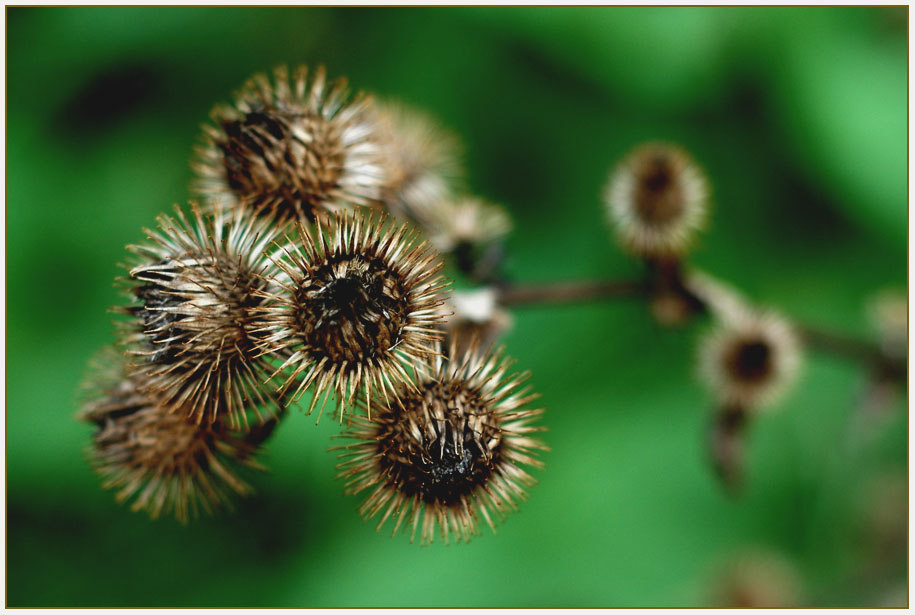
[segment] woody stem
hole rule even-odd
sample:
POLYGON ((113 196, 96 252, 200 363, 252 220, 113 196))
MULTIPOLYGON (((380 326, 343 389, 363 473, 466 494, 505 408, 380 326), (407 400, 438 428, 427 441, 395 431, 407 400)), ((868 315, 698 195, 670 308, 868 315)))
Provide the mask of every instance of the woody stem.
MULTIPOLYGON (((508 307, 519 307, 542 304, 568 304, 622 298, 651 298, 657 284, 650 281, 611 279, 552 282, 539 284, 504 284, 499 290, 499 304, 508 307)), ((838 356, 864 365, 884 377, 903 382, 906 377, 906 361, 886 355, 876 343, 823 329, 814 325, 795 323, 803 341, 810 348, 828 355, 838 356)), ((699 313, 706 308, 701 299, 681 285, 667 286, 684 294, 684 299, 698 308, 695 313, 699 313)))
POLYGON ((505 285, 499 292, 499 302, 505 306, 520 306, 536 304, 558 304, 584 302, 604 299, 626 297, 643 297, 646 293, 647 287, 643 282, 632 280, 604 280, 600 281, 568 281, 537 284, 505 285))

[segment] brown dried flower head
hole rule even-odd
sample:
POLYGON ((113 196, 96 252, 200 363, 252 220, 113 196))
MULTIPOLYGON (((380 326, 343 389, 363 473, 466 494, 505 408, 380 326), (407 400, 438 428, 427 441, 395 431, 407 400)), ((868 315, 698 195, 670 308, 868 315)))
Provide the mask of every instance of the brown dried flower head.
POLYGON ((465 197, 460 199, 432 202, 416 209, 415 215, 417 223, 429 238, 431 243, 441 252, 452 252, 458 250, 463 246, 486 245, 500 241, 512 230, 513 224, 509 215, 503 207, 487 202, 481 198, 465 197))
POLYGON ((797 375, 801 361, 800 343, 790 324, 783 318, 771 312, 761 314, 747 308, 732 313, 724 318, 704 338, 700 347, 700 370, 702 378, 721 404, 750 410, 774 403, 792 383, 797 375))
POLYGON ((177 218, 162 215, 158 219, 159 232, 145 231, 151 240, 143 245, 129 246, 137 261, 124 282, 134 303, 122 311, 132 316, 121 342, 132 359, 131 372, 161 404, 200 422, 213 422, 221 418, 234 427, 247 422, 246 410, 264 407, 271 412, 281 404, 270 388, 263 384, 273 369, 255 344, 259 334, 256 329, 255 312, 265 300, 261 293, 270 289, 271 263, 263 253, 282 230, 269 220, 257 218, 240 208, 230 216, 219 213, 205 218, 196 206, 190 220, 176 206, 177 218))
POLYGON ((638 256, 659 258, 680 256, 687 250, 696 232, 704 225, 707 213, 710 188, 703 173, 685 151, 676 146, 660 143, 650 143, 634 149, 612 173, 604 194, 608 216, 622 245, 638 256))
POLYGON ((492 528, 526 496, 525 489, 535 482, 523 466, 542 467, 536 452, 546 448, 533 434, 544 429, 533 424, 543 411, 524 407, 538 396, 522 385, 528 374, 509 373, 511 362, 500 352, 482 353, 475 347, 456 357, 451 346, 451 360, 441 356, 420 376, 417 388, 400 387, 396 400, 378 400, 375 420, 355 416, 343 436, 354 441, 340 448, 339 477, 345 480, 347 494, 369 493, 359 510, 366 519, 380 516, 378 530, 390 519, 394 519, 393 536, 401 527, 412 526, 411 542, 419 530, 422 544, 433 543, 437 529, 447 544, 451 536, 466 541, 479 532, 480 516, 492 528))
POLYGON ((351 205, 378 205, 388 182, 388 169, 370 98, 360 93, 350 100, 345 79, 327 82, 324 67, 319 67, 310 78, 307 66, 297 67, 290 81, 287 67, 281 66, 274 70, 273 84, 265 74, 258 74, 247 82, 236 96, 234 105, 219 105, 211 113, 213 124, 204 126, 203 145, 197 149, 193 167, 197 176, 192 188, 210 203, 248 206, 260 213, 305 220, 351 205))
POLYGON ((872 325, 878 331, 878 338, 882 351, 888 356, 899 359, 905 359, 908 347, 908 299, 904 290, 894 289, 884 289, 871 298, 868 305, 868 315, 872 325))
POLYGON ((91 466, 103 477, 103 488, 118 489, 118 502, 132 500, 132 511, 144 510, 153 518, 173 513, 182 524, 191 516, 196 516, 200 508, 209 513, 223 505, 231 506, 230 494, 247 495, 252 489, 236 474, 240 466, 263 469, 253 458, 266 431, 260 429, 248 434, 228 429, 223 422, 199 425, 186 418, 184 413, 175 413, 143 391, 148 389, 137 378, 125 374, 123 357, 110 348, 94 361, 86 387, 89 392, 78 417, 97 426, 89 453, 91 466))
POLYGON ((796 568, 780 554, 757 548, 736 555, 723 563, 714 580, 711 590, 711 606, 718 608, 782 608, 798 606, 802 596, 801 585, 796 568))
POLYGON ((284 393, 295 385, 293 399, 297 399, 312 385, 316 386, 308 414, 312 412, 319 398, 323 398, 321 413, 332 392, 340 405, 340 417, 361 390, 368 401, 374 389, 385 398, 396 385, 410 383, 407 367, 428 359, 434 352, 434 342, 442 337, 436 327, 441 317, 439 310, 447 283, 439 274, 443 263, 436 252, 417 240, 415 231, 390 225, 387 218, 359 213, 337 215, 330 228, 319 221, 314 230, 298 224, 298 239, 278 251, 274 262, 288 277, 280 292, 270 294, 270 305, 264 309, 264 328, 270 330, 264 344, 265 351, 289 356, 271 378, 284 374, 285 380, 279 388, 284 393))
POLYGON ((445 320, 445 343, 455 343, 455 355, 462 355, 474 344, 484 347, 495 345, 502 336, 512 328, 513 322, 511 314, 497 304, 497 291, 492 286, 469 291, 454 291, 441 309, 445 320))
POLYGON ((463 174, 459 160, 461 145, 457 137, 437 124, 432 118, 422 112, 394 102, 383 102, 376 105, 377 120, 383 136, 391 180, 383 200, 391 212, 400 219, 415 221, 417 211, 426 206, 450 199, 455 185, 459 183, 463 174))

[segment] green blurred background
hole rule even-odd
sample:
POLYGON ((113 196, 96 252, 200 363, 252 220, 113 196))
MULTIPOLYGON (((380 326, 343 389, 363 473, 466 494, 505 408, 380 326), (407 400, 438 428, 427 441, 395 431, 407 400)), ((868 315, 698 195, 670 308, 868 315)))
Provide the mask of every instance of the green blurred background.
POLYGON ((703 439, 711 407, 694 374, 695 343, 703 322, 673 331, 660 328, 637 302, 519 308, 506 344, 542 395, 551 453, 528 502, 493 535, 487 529, 469 545, 420 547, 359 521, 356 498, 344 498, 327 446, 338 425, 293 414, 268 445, 269 474, 254 477, 258 493, 229 512, 182 526, 170 518, 153 522, 116 504, 83 459, 91 428, 75 421, 77 387, 89 356, 114 338, 106 309, 121 300, 112 285, 127 243, 139 241, 158 213, 188 199, 189 154, 212 104, 227 99, 248 75, 283 63, 322 63, 355 86, 426 109, 464 138, 470 189, 508 207, 516 220, 508 271, 519 282, 635 275, 640 270, 611 243, 599 199, 609 167, 636 143, 658 138, 680 142, 706 167, 716 191, 713 221, 694 254, 694 262, 791 315, 862 336, 873 336, 864 309, 875 290, 906 287, 907 125, 906 8, 446 8, 432 9, 206 8, 8 8, 7 155, 7 600, 9 606, 652 606, 709 604, 736 557, 758 551, 780 561, 800 602, 822 606, 906 603, 906 407, 903 394, 864 427, 856 415, 867 374, 842 359, 811 354, 795 392, 754 426, 750 443, 748 487, 740 500, 725 496, 707 467, 703 439))

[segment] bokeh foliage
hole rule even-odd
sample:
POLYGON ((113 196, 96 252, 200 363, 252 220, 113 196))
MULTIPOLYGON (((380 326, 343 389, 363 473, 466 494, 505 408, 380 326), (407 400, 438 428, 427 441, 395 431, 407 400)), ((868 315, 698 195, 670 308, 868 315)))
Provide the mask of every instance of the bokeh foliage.
POLYGON ((139 241, 157 213, 188 199, 189 155, 207 111, 253 73, 281 63, 325 63, 331 75, 347 75, 354 86, 425 108, 465 139, 470 189, 510 208, 518 227, 509 242, 511 275, 520 282, 635 275, 639 269, 612 244, 602 221, 600 194, 609 166, 637 142, 658 138, 679 141, 706 167, 715 188, 714 221, 695 252, 694 262, 791 315, 859 335, 871 335, 864 308, 874 290, 906 287, 906 8, 793 8, 441 8, 437 9, 199 8, 8 8, 7 155, 7 421, 8 605, 366 606, 652 606, 705 604, 719 567, 749 547, 776 552, 795 568, 807 602, 820 605, 877 604, 906 583, 904 555, 867 576, 867 492, 875 477, 906 471, 906 404, 898 400, 883 423, 865 433, 851 423, 866 378, 861 369, 840 359, 811 355, 797 390, 752 430, 748 491, 737 501, 723 495, 707 466, 702 443, 710 401, 694 378, 695 340, 703 325, 665 331, 634 301, 552 308, 520 308, 506 344, 542 395, 551 450, 529 501, 493 536, 487 532, 469 545, 421 548, 360 523, 356 499, 343 497, 327 447, 338 425, 293 414, 268 446, 269 474, 253 477, 259 493, 230 513, 183 526, 132 514, 100 489, 82 454, 91 429, 74 421, 77 387, 90 354, 113 339, 107 308, 121 300, 112 284, 127 243, 139 241))

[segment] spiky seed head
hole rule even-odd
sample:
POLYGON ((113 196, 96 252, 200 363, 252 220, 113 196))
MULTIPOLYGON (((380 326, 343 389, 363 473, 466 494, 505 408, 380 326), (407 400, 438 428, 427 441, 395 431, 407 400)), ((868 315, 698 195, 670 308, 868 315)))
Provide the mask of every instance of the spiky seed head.
POLYGON ((248 210, 237 209, 230 214, 218 213, 205 217, 196 206, 190 219, 176 206, 176 218, 162 215, 158 218, 158 232, 146 231, 150 241, 128 248, 136 258, 124 283, 133 304, 121 310, 131 317, 123 326, 122 344, 131 357, 131 372, 163 406, 179 411, 198 422, 224 421, 234 427, 247 423, 248 409, 258 413, 260 407, 271 413, 282 404, 270 387, 263 385, 272 370, 269 359, 255 345, 264 332, 258 331, 254 314, 264 301, 263 293, 270 290, 275 273, 264 252, 283 230, 269 220, 255 217, 248 210))
POLYGON ((183 524, 202 509, 208 513, 223 505, 231 506, 230 494, 246 495, 252 490, 237 474, 241 466, 262 469, 254 457, 262 438, 261 429, 249 434, 229 429, 222 421, 199 425, 186 418, 185 413, 174 412, 143 391, 150 389, 137 380, 142 377, 126 374, 123 357, 110 348, 94 362, 85 388, 88 392, 78 418, 97 426, 88 452, 91 465, 102 478, 104 488, 118 490, 116 497, 119 502, 132 501, 131 510, 146 512, 153 518, 172 513, 183 524))
POLYGON ((373 391, 379 391, 384 398, 395 385, 410 383, 409 367, 434 355, 434 342, 442 337, 438 328, 443 292, 448 283, 439 275, 442 259, 405 224, 399 227, 389 224, 387 218, 357 212, 337 215, 330 227, 319 222, 313 229, 299 223, 297 237, 275 253, 275 264, 289 277, 280 292, 270 294, 263 318, 264 328, 271 330, 264 343, 265 351, 289 356, 270 378, 283 377, 280 393, 292 390, 294 401, 314 385, 309 415, 319 399, 323 399, 321 413, 331 393, 340 404, 340 418, 360 392, 369 400, 373 391))
POLYGON ((721 608, 783 608, 797 606, 801 599, 801 584, 795 567, 781 555, 767 550, 754 548, 730 557, 729 561, 723 562, 711 588, 711 606, 721 608))
POLYGON ((528 375, 510 372, 511 363, 502 352, 484 353, 474 347, 456 356, 452 345, 449 359, 441 355, 421 374, 416 388, 399 387, 393 400, 377 400, 374 420, 355 416, 342 436, 351 442, 342 446, 338 470, 348 494, 369 493, 359 510, 365 519, 379 517, 378 530, 390 519, 394 519, 393 536, 400 528, 412 527, 411 542, 419 531, 421 544, 433 543, 437 530, 447 544, 451 536, 466 541, 478 533, 481 517, 492 529, 526 497, 526 491, 535 481, 525 468, 542 466, 536 455, 546 447, 534 434, 544 429, 535 425, 543 409, 529 409, 528 404, 537 397, 523 383, 528 375))
POLYGON ((867 550, 862 559, 866 561, 901 562, 905 560, 907 552, 909 520, 908 508, 909 494, 909 481, 904 469, 884 470, 868 479, 857 499, 859 503, 857 513, 860 524, 860 537, 867 550))
POLYGON ((352 205, 361 206, 378 205, 389 182, 389 172, 370 98, 361 93, 350 99, 345 79, 328 82, 324 68, 319 66, 310 77, 308 67, 300 66, 293 73, 291 83, 287 66, 275 68, 273 83, 263 73, 250 79, 236 95, 234 105, 218 105, 211 113, 212 124, 203 126, 203 144, 197 148, 193 166, 196 176, 192 189, 210 203, 249 207, 262 214, 306 220, 352 205))
POLYGON ((457 136, 440 126, 433 118, 422 112, 391 101, 376 104, 376 115, 387 153, 387 163, 392 180, 384 194, 383 200, 390 211, 399 219, 415 221, 418 209, 450 199, 456 185, 460 183, 463 173, 460 162, 461 144, 457 136))
POLYGON ((490 286, 470 291, 454 291, 442 308, 445 321, 446 344, 454 342, 457 355, 463 355, 474 344, 484 347, 493 346, 513 325, 513 319, 510 313, 499 306, 495 289, 490 286))
POLYGON ((772 312, 759 313, 754 310, 747 309, 735 312, 720 321, 701 341, 699 364, 702 378, 721 404, 754 410, 775 402, 794 381, 800 366, 801 355, 799 339, 788 321, 772 312))
POLYGON ((890 357, 897 359, 904 359, 907 353, 908 343, 908 301, 905 291, 886 289, 875 295, 868 304, 868 315, 872 325, 877 331, 880 345, 883 352, 890 357))
POLYGON ((465 197, 460 199, 434 202, 429 202, 415 210, 415 218, 418 225, 429 238, 431 243, 441 252, 454 252, 464 248, 495 243, 503 239, 512 229, 513 224, 510 216, 503 207, 475 197, 465 197))
POLYGON ((604 193, 604 199, 608 217, 622 245, 636 255, 649 258, 665 258, 682 256, 689 247, 696 233, 704 225, 708 210, 709 186, 704 174, 685 151, 676 146, 662 143, 649 143, 631 151, 612 173, 604 193))

